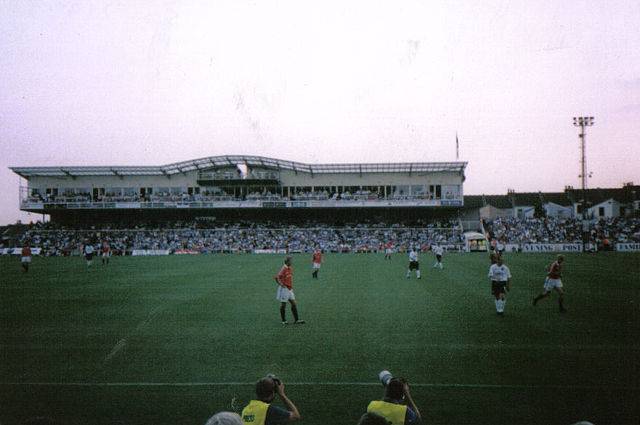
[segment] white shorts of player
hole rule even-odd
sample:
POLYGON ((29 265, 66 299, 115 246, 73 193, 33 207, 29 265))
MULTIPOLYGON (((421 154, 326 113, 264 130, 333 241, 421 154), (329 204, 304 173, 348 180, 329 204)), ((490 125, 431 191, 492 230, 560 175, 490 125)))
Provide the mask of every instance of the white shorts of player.
POLYGON ((550 291, 554 288, 561 288, 563 287, 562 283, 560 279, 552 279, 547 277, 545 281, 544 288, 545 291, 550 291))
POLYGON ((22 257, 21 260, 22 263, 27 263, 31 262, 31 257, 27 257, 29 256, 26 257, 22 257))
POLYGON ((276 299, 281 302, 286 302, 290 300, 295 300, 295 296, 292 290, 287 289, 286 287, 278 286, 277 290, 276 299))
POLYGON ((313 269, 320 269, 320 263, 317 263, 313 262, 312 265, 313 269))
POLYGON ((108 258, 110 257, 110 253, 103 252, 102 255, 103 258, 108 258))

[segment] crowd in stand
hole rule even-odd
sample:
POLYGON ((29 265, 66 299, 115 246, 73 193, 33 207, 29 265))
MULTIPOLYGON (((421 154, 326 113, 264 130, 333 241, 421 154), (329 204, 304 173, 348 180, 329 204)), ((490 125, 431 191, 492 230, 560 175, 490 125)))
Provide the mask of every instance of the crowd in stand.
MULTIPOLYGON (((386 244, 390 243, 394 250, 405 252, 412 245, 423 251, 428 251, 432 245, 443 245, 452 250, 462 250, 465 244, 464 234, 458 220, 449 220, 404 224, 374 223, 346 224, 337 226, 315 223, 298 224, 241 222, 230 224, 201 221, 167 223, 161 226, 140 224, 134 227, 108 226, 73 228, 47 223, 39 223, 30 226, 15 243, 0 242, 0 248, 8 248, 25 244, 41 248, 43 255, 61 256, 74 254, 86 243, 94 244, 97 248, 106 240, 115 254, 129 254, 136 250, 167 250, 171 252, 193 251, 215 253, 253 252, 257 250, 271 250, 291 252, 311 252, 318 247, 327 252, 377 252, 383 250, 386 244)), ((582 241, 582 221, 574 219, 542 218, 499 218, 483 222, 489 239, 504 244, 529 244, 578 243, 582 241)), ((640 242, 640 218, 608 218, 590 223, 590 240, 601 249, 611 248, 615 243, 640 242)))
POLYGON ((86 229, 74 229, 47 223, 31 226, 24 234, 19 242, 42 248, 43 255, 70 255, 76 253, 86 242, 98 246, 106 241, 114 253, 130 253, 136 250, 167 250, 172 252, 191 251, 218 253, 251 252, 258 250, 283 250, 289 252, 312 252, 317 246, 326 252, 377 252, 389 243, 398 251, 407 251, 410 245, 427 251, 433 244, 446 245, 454 249, 461 249, 464 244, 464 236, 456 220, 441 222, 433 222, 416 228, 398 224, 389 225, 383 223, 337 227, 315 224, 304 226, 284 225, 280 223, 245 224, 241 223, 217 227, 211 224, 196 222, 176 222, 163 227, 140 226, 128 229, 106 227, 86 229))
POLYGON ((575 219, 533 218, 521 218, 505 217, 485 222, 485 229, 490 236, 490 240, 495 240, 507 244, 567 243, 582 241, 582 232, 581 221, 575 219))
MULTIPOLYGON (((520 218, 506 217, 484 222, 485 229, 491 239, 506 244, 572 243, 582 242, 583 230, 583 224, 582 220, 570 218, 520 218)), ((590 223, 589 228, 591 242, 601 246, 611 245, 615 243, 622 243, 640 241, 640 219, 632 217, 618 217, 598 220, 590 223)))
POLYGON ((143 196, 136 193, 117 193, 109 192, 93 197, 90 193, 66 191, 60 194, 53 194, 49 193, 41 194, 35 190, 26 200, 31 203, 75 203, 98 202, 102 203, 117 202, 176 202, 180 203, 234 201, 284 201, 319 200, 345 201, 400 200, 432 199, 433 195, 429 193, 408 195, 400 191, 395 192, 386 196, 381 192, 366 190, 358 190, 352 193, 347 190, 340 193, 323 190, 312 191, 302 190, 286 196, 267 190, 252 191, 247 194, 238 195, 220 190, 205 190, 199 193, 157 191, 143 196))
POLYGON ((640 218, 624 218, 617 217, 613 218, 600 219, 590 228, 591 239, 598 243, 606 246, 615 243, 621 243, 640 242, 640 218))

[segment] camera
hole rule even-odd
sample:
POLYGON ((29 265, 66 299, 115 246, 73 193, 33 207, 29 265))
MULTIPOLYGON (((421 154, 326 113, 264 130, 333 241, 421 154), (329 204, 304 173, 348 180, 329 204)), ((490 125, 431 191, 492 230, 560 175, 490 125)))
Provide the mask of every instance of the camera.
POLYGON ((281 382, 280 378, 273 374, 267 374, 267 377, 273 380, 276 385, 278 386, 282 383, 281 382))
MULTIPOLYGON (((391 379, 393 378, 393 375, 387 370, 382 370, 378 375, 378 377, 381 383, 386 387, 391 379)), ((405 383, 407 382, 405 378, 397 378, 401 380, 401 382, 405 383)))
POLYGON ((391 373, 387 370, 382 370, 378 375, 378 377, 383 386, 386 386, 388 383, 393 377, 391 373))

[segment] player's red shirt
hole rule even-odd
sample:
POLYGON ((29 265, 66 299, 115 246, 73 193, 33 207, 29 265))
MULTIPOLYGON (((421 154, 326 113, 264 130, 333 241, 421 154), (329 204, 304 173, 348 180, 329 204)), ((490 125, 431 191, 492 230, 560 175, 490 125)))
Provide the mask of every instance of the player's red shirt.
POLYGON ((556 261, 549 266, 547 274, 549 278, 554 279, 560 279, 563 265, 559 265, 556 261))
POLYGON ((290 290, 294 287, 293 286, 292 277, 293 273, 291 268, 285 265, 283 265, 283 266, 276 276, 276 278, 280 283, 284 285, 290 290))
POLYGON ((389 249, 391 248, 392 244, 391 240, 390 242, 389 240, 386 245, 386 248, 389 249))
POLYGON ((22 250, 22 257, 31 257, 32 254, 31 251, 30 247, 23 247, 22 250))
POLYGON ((102 250, 104 254, 109 254, 110 252, 110 246, 106 244, 104 246, 103 244, 102 250))
POLYGON ((318 263, 318 264, 322 262, 322 253, 320 252, 314 252, 312 256, 312 262, 314 263, 318 263))

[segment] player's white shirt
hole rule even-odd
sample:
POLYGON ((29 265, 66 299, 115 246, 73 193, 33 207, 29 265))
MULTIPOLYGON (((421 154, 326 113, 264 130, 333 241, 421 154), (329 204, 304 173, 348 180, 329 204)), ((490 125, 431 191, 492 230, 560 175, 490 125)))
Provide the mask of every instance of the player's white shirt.
POLYGON ((409 261, 412 262, 417 262, 418 260, 418 255, 417 251, 413 250, 409 252, 409 261))
POLYGON ((442 255, 443 251, 442 247, 438 246, 434 246, 432 249, 435 255, 442 255))
POLYGON ((86 245, 84 250, 85 254, 92 254, 94 251, 94 247, 91 245, 86 245))
POLYGON ((497 264, 492 264, 489 270, 489 277, 493 280, 501 282, 505 282, 512 277, 511 276, 509 268, 504 264, 500 266, 497 264))

